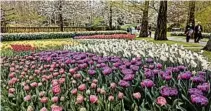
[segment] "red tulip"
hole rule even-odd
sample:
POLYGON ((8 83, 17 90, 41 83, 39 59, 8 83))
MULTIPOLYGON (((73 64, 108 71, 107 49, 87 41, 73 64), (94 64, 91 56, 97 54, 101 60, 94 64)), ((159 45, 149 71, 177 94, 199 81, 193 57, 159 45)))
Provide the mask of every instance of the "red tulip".
POLYGON ((76 95, 77 93, 77 89, 72 89, 71 92, 71 94, 76 95))

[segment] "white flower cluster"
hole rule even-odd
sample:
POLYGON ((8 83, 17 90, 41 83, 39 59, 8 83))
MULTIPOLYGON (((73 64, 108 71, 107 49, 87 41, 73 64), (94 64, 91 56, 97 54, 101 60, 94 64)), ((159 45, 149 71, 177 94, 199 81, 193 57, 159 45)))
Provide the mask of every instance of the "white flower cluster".
POLYGON ((201 53, 204 53, 202 52, 198 53, 189 51, 182 46, 177 45, 177 44, 169 46, 166 44, 153 44, 155 43, 139 40, 131 40, 133 41, 127 40, 99 40, 91 40, 87 39, 85 40, 77 40, 82 44, 75 46, 65 46, 64 49, 65 50, 81 51, 86 52, 91 52, 104 55, 104 56, 108 56, 112 55, 121 56, 129 58, 136 57, 142 57, 149 58, 147 57, 153 58, 157 62, 167 63, 170 65, 183 65, 192 69, 193 70, 209 69, 208 68, 210 63, 207 60, 201 53))

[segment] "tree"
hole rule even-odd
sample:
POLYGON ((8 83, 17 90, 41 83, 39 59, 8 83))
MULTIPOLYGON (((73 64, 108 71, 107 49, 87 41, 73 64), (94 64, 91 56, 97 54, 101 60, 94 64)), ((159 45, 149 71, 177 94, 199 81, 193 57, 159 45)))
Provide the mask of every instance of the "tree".
POLYGON ((204 50, 211 51, 211 36, 210 38, 206 45, 203 49, 204 50))
POLYGON ((145 1, 145 6, 144 7, 142 20, 141 29, 139 37, 148 37, 148 15, 149 5, 149 1, 145 1))
POLYGON ((157 40, 168 40, 167 37, 167 1, 160 1, 159 14, 158 12, 157 27, 155 32, 155 36, 154 39, 157 40))
POLYGON ((59 14, 59 21, 60 27, 60 31, 63 32, 63 21, 62 8, 62 2, 63 1, 59 0, 59 8, 58 6, 59 14))
POLYGON ((195 1, 189 1, 189 8, 188 13, 188 17, 187 21, 188 19, 187 24, 192 23, 193 26, 195 26, 195 1))
POLYGON ((112 29, 112 5, 111 4, 113 3, 110 3, 109 8, 109 29, 112 29))

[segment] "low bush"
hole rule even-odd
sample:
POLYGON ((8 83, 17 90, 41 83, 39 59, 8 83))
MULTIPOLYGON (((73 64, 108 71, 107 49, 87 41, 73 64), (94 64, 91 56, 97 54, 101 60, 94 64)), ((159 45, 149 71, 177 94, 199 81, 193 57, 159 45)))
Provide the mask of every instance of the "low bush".
POLYGON ((8 34, 10 33, 5 33, 1 35, 1 41, 13 41, 24 40, 28 40, 45 39, 50 39, 67 38, 72 38, 76 36, 94 35, 99 34, 124 34, 127 32, 123 31, 87 31, 89 32, 85 31, 87 32, 56 32, 48 33, 44 32, 40 33, 16 33, 8 34))

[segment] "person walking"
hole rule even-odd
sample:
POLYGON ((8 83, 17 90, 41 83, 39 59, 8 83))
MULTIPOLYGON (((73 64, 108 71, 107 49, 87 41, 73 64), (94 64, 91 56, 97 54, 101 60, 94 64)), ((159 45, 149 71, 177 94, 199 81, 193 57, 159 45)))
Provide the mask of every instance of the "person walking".
POLYGON ((190 23, 186 26, 185 30, 186 38, 186 42, 189 42, 190 39, 193 34, 194 30, 194 26, 193 28, 192 23, 190 23))
POLYGON ((151 25, 149 25, 148 30, 148 36, 152 37, 151 36, 151 32, 152 34, 151 29, 151 25))
POLYGON ((200 26, 200 22, 197 22, 199 23, 195 26, 194 31, 195 32, 194 37, 194 41, 195 43, 199 43, 200 39, 204 39, 202 37, 202 33, 203 29, 201 25, 200 26))

